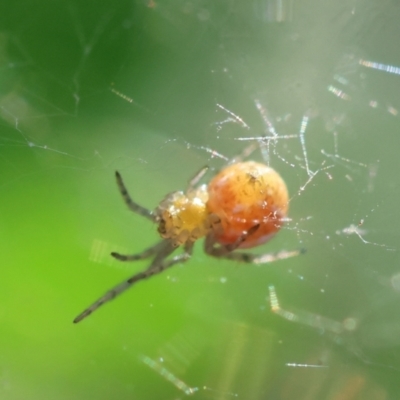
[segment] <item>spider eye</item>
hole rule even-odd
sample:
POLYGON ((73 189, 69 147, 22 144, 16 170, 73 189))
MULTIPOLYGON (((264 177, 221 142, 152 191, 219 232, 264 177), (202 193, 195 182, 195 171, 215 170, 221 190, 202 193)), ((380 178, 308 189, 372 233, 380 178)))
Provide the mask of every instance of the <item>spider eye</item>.
POLYGON ((224 169, 213 178, 208 186, 209 199, 207 205, 209 212, 215 214, 220 218, 223 230, 215 232, 216 240, 221 244, 225 245, 235 243, 246 231, 250 232, 249 237, 238 247, 249 248, 257 246, 266 242, 281 228, 283 221, 287 214, 289 197, 286 184, 278 173, 270 167, 260 163, 250 161, 231 165, 224 169), (257 225, 258 229, 252 230, 257 225))

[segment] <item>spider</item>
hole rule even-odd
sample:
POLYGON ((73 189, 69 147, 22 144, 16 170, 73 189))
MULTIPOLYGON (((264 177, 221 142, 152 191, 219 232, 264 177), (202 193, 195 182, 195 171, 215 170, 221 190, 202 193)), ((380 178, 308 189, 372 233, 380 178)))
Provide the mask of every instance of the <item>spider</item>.
POLYGON ((254 264, 262 264, 298 255, 303 250, 281 251, 275 254, 253 254, 234 250, 256 247, 268 241, 281 227, 288 210, 288 193, 285 182, 275 170, 261 163, 250 161, 243 162, 240 158, 235 158, 233 162, 217 173, 208 185, 199 183, 209 168, 204 167, 191 179, 185 192, 178 191, 168 194, 152 212, 132 200, 119 172, 115 173, 117 185, 124 201, 130 210, 150 220, 158 225, 158 232, 163 240, 138 254, 125 255, 114 252, 110 255, 121 261, 132 261, 153 258, 148 268, 134 275, 111 289, 76 317, 73 322, 78 323, 96 310, 105 303, 113 299, 139 281, 160 273, 176 264, 185 262, 191 257, 194 244, 197 240, 204 237, 204 251, 210 256, 254 264), (183 246, 183 253, 168 258, 179 246, 183 246))

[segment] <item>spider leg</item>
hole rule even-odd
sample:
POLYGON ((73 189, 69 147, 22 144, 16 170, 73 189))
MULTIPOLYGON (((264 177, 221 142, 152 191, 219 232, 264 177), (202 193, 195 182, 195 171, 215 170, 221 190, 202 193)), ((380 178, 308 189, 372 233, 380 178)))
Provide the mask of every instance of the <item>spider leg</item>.
MULTIPOLYGON (((232 245, 224 245, 216 246, 217 243, 213 235, 206 236, 204 248, 205 252, 211 256, 218 258, 224 258, 240 262, 246 263, 259 264, 263 264, 296 256, 304 253, 306 251, 302 249, 290 251, 280 251, 276 253, 256 254, 249 253, 243 252, 232 252, 241 244, 236 245, 236 247, 232 245)), ((250 235, 250 229, 248 233, 250 235)), ((244 238, 242 242, 245 240, 244 238)))
POLYGON ((191 178, 188 184, 188 186, 186 190, 186 192, 189 192, 194 189, 194 188, 203 177, 209 169, 209 167, 208 166, 204 166, 191 178))
POLYGON ((258 142, 256 143, 252 143, 244 148, 244 150, 239 154, 232 158, 233 159, 229 161, 228 165, 234 164, 242 161, 250 156, 254 151, 260 147, 258 142))
POLYGON ((124 184, 121 176, 117 170, 115 174, 118 187, 121 194, 126 204, 130 210, 154 222, 155 221, 155 217, 152 211, 148 210, 148 209, 141 206, 133 201, 130 196, 124 184))
POLYGON ((101 306, 107 302, 113 299, 131 287, 135 283, 139 281, 150 277, 161 272, 170 267, 178 263, 182 263, 188 260, 192 254, 193 242, 187 242, 184 247, 184 252, 176 256, 169 260, 164 260, 177 248, 169 241, 163 241, 159 251, 152 263, 147 269, 134 275, 117 285, 102 296, 75 318, 73 322, 76 324, 91 314, 101 306))
POLYGON ((148 258, 157 253, 164 247, 165 244, 163 239, 162 241, 140 253, 128 255, 121 254, 116 252, 112 252, 111 255, 112 256, 117 259, 121 261, 134 261, 148 258))
POLYGON ((204 248, 206 253, 215 257, 229 258, 228 255, 238 248, 247 238, 247 237, 255 232, 259 227, 259 223, 251 228, 246 232, 243 233, 234 243, 226 245, 221 245, 217 247, 215 246, 217 243, 213 234, 206 236, 204 244, 204 248))

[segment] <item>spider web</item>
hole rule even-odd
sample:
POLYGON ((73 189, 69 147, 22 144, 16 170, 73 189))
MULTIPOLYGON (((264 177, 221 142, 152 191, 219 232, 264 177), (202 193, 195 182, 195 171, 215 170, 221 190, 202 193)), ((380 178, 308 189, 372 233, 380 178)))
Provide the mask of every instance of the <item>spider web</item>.
POLYGON ((251 2, 164 1, 98 2, 95 6, 67 0, 56 4, 31 4, 23 9, 8 5, 8 22, 0 29, 1 94, 0 99, 0 153, 3 259, 0 393, 3 398, 88 398, 175 398, 222 399, 240 398, 315 399, 332 398, 397 399, 400 364, 398 306, 399 287, 397 218, 400 57, 394 38, 398 37, 398 6, 392 1, 255 0, 251 2), (261 253, 304 248, 307 254, 261 267, 207 258, 198 243, 192 260, 132 289, 77 326, 71 322, 75 315, 113 285, 147 265, 117 262, 109 252, 136 253, 158 241, 155 227, 125 209, 112 176, 118 168, 135 201, 152 209, 170 191, 183 189, 191 177, 206 164, 211 168, 204 181, 252 144, 258 148, 247 157, 272 165, 286 181, 290 194, 288 222, 271 242, 256 251, 261 253))

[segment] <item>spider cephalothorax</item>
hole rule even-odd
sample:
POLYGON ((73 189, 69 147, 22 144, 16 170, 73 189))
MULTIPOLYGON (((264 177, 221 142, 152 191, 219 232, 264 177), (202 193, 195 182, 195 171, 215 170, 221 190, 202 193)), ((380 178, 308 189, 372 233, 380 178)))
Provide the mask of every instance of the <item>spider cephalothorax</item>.
POLYGON ((207 235, 210 231, 212 225, 207 208, 208 194, 206 185, 201 185, 199 188, 190 190, 186 193, 179 191, 171 193, 164 198, 154 212, 156 221, 158 224, 158 231, 162 238, 172 240, 175 245, 178 246, 190 241, 194 242, 198 239, 207 235))

